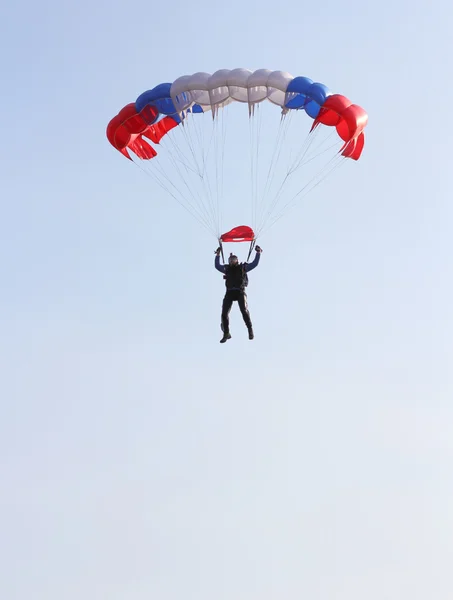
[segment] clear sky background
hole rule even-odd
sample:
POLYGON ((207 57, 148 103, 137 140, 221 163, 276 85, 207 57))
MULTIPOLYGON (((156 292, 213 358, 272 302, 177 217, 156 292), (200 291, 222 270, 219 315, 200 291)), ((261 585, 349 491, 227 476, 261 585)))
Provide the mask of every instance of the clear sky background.
POLYGON ((3 2, 0 12, 2 115, 0 226, 0 597, 4 600, 364 600, 450 600, 453 596, 453 390, 451 122, 452 11, 449 2, 395 2, 249 3, 234 0, 226 3, 66 2, 3 2), (233 340, 220 346, 219 312, 225 287, 213 264, 215 240, 107 143, 104 127, 120 108, 147 89, 187 73, 237 67, 281 69, 323 82, 367 109, 370 118, 364 156, 319 187, 261 241, 264 251, 259 268, 250 275, 249 300, 257 338, 250 343, 235 306, 232 315, 233 340))

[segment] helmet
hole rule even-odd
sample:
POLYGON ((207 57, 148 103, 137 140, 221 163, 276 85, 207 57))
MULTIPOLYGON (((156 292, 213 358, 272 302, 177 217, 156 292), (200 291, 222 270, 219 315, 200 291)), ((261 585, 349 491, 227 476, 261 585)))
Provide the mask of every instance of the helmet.
POLYGON ((237 265, 238 263, 238 257, 235 255, 231 253, 230 252, 229 261, 229 265, 237 265))

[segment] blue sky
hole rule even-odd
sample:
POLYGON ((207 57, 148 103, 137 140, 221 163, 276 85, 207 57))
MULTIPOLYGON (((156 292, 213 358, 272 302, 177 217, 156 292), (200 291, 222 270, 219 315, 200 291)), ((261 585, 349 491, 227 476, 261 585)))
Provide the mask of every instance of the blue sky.
POLYGON ((450 125, 448 100, 453 92, 447 59, 451 54, 451 9, 447 2, 335 3, 248 4, 235 1, 218 5, 80 2, 19 2, 1 7, 3 144, 1 152, 0 295, 0 597, 10 600, 100 599, 272 600, 276 598, 324 600, 447 599, 452 597, 453 529, 452 340, 450 125), (188 73, 238 67, 280 69, 322 81, 367 109, 370 118, 363 158, 323 183, 262 240, 264 251, 259 269, 250 274, 249 301, 257 339, 250 343, 236 308, 232 315, 233 341, 220 346, 219 316, 224 283, 213 267, 214 240, 106 142, 105 126, 120 108, 150 87, 188 73))

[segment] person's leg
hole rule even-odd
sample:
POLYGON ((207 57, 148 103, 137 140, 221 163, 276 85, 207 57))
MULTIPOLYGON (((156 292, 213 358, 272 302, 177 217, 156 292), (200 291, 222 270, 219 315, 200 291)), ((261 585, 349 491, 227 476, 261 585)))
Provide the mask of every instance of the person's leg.
POLYGON ((238 298, 238 302, 240 310, 242 314, 243 319, 247 327, 249 334, 249 339, 253 339, 254 336, 252 324, 247 302, 247 296, 245 292, 242 292, 238 298))
POLYGON ((224 334, 224 335, 221 341, 222 343, 226 341, 231 337, 229 329, 229 315, 232 306, 233 300, 230 293, 226 292, 223 300, 221 318, 221 328, 224 334))

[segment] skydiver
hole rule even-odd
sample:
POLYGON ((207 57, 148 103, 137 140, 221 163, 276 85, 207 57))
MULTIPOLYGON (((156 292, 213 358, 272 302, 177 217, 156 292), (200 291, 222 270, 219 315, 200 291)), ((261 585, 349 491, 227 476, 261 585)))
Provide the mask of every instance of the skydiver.
POLYGON ((223 336, 219 343, 224 343, 231 338, 229 326, 229 315, 233 302, 237 300, 244 322, 247 327, 250 341, 254 339, 254 334, 250 315, 247 304, 247 296, 245 292, 245 288, 248 284, 248 278, 247 273, 258 266, 262 250, 259 245, 255 247, 256 255, 254 259, 251 263, 239 263, 237 255, 230 253, 228 264, 220 265, 220 258, 221 248, 219 247, 215 252, 215 268, 219 271, 224 274, 226 292, 223 301, 221 317, 221 328, 223 332, 223 336))

